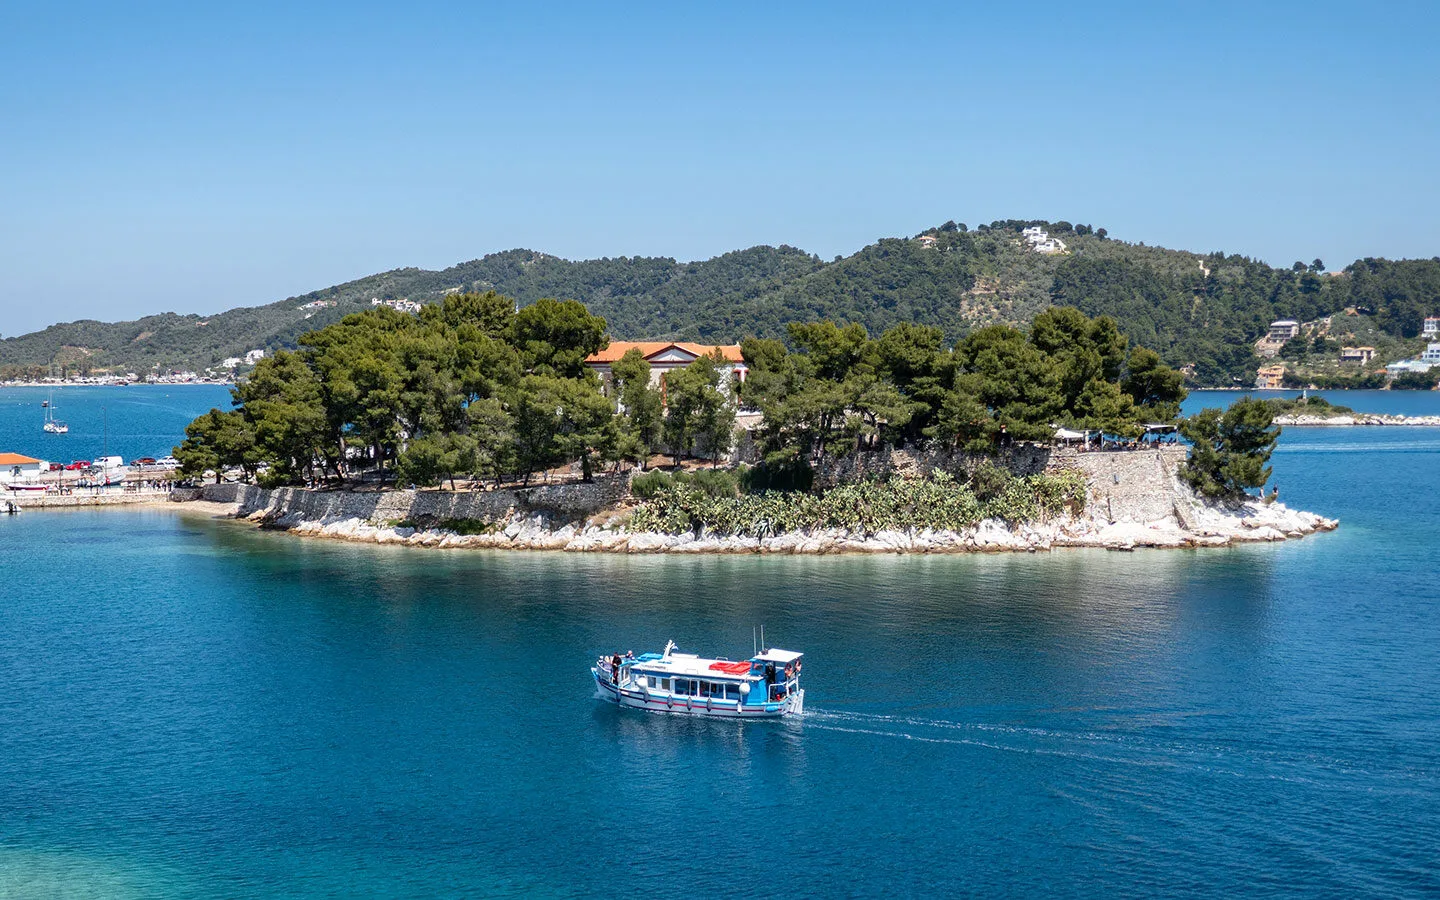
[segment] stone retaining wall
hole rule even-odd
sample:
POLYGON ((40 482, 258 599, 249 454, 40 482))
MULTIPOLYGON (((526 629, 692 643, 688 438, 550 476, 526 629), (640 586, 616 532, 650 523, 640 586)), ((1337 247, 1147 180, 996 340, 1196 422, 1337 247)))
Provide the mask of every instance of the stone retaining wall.
MULTIPOLYGON (((396 490, 379 492, 313 491, 295 488, 268 490, 240 484, 207 485, 199 490, 199 499, 236 505, 238 515, 296 516, 312 522, 357 519, 377 523, 406 521, 429 525, 448 518, 495 522, 538 513, 560 522, 578 522, 616 506, 630 496, 631 472, 599 476, 593 482, 474 492, 396 490)), ((1165 445, 1141 450, 1089 452, 1024 444, 1004 451, 993 460, 1019 476, 1048 472, 1079 471, 1089 486, 1088 513, 1104 521, 1143 523, 1184 517, 1196 499, 1176 474, 1188 451, 1181 445, 1165 445)), ((830 465, 819 477, 820 484, 833 484, 842 478, 923 477, 942 470, 961 478, 990 457, 951 451, 920 451, 905 449, 852 455, 830 465)))
POLYGON ((1177 502, 1188 504, 1192 499, 1190 491, 1179 481, 1176 472, 1188 453, 1186 446, 1166 444, 1143 449, 1085 452, 1073 447, 1019 443, 993 456, 948 449, 888 448, 879 451, 855 453, 827 463, 817 475, 817 483, 825 487, 855 479, 928 476, 940 470, 963 479, 988 460, 1018 476, 1074 470, 1083 473, 1090 488, 1090 512, 1114 522, 1149 522, 1174 516, 1177 502))
POLYGON ((249 485, 233 484, 208 485, 201 489, 201 499, 213 502, 236 504, 239 516, 262 512, 278 516, 295 514, 312 521, 356 518, 373 522, 407 521, 429 523, 447 519, 462 519, 500 523, 513 513, 541 513, 562 521, 579 521, 614 506, 629 496, 630 472, 614 475, 598 475, 593 482, 488 491, 467 492, 399 490, 379 492, 314 491, 296 488, 268 490, 249 485))
POLYGON ((7 502, 12 502, 18 508, 32 509, 63 508, 135 504, 168 499, 171 493, 163 491, 138 491, 106 490, 96 493, 86 493, 84 489, 76 489, 75 493, 64 495, 53 493, 41 494, 37 493, 0 491, 0 509, 7 502))
POLYGON ((883 479, 897 474, 906 477, 926 477, 937 471, 943 471, 962 479, 988 461, 1019 476, 1038 474, 1053 469, 1063 460, 1079 454, 1073 449, 1040 445, 1026 442, 1013 445, 994 454, 980 454, 946 448, 887 447, 881 450, 856 452, 836 459, 828 459, 816 473, 816 484, 825 487, 856 480, 883 479))
POLYGON ((1187 457, 1188 448, 1180 445, 1163 445, 1154 448, 1123 451, 1075 453, 1055 462, 1056 466, 1079 471, 1085 476, 1089 487, 1088 512, 1093 516, 1107 519, 1111 522, 1150 522, 1173 517, 1182 517, 1195 500, 1193 493, 1178 479, 1177 470, 1187 457))

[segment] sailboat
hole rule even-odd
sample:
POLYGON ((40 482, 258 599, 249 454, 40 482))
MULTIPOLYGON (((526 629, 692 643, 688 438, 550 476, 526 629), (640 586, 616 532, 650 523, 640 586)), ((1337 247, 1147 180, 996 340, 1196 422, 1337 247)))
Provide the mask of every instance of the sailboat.
POLYGON ((65 422, 54 419, 53 414, 54 406, 52 393, 50 399, 45 401, 44 405, 46 409, 46 420, 42 429, 47 433, 54 434, 66 434, 69 430, 69 426, 65 422))

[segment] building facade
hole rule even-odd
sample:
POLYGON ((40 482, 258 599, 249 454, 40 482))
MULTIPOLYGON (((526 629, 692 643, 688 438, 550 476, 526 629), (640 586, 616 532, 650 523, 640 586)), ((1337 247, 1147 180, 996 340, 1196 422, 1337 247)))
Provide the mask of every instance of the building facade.
POLYGON ((49 471, 49 464, 44 461, 15 453, 0 453, 0 481, 7 483, 15 483, 22 482, 33 483, 49 471))
POLYGON ((1266 340, 1272 343, 1282 344, 1299 335, 1300 323, 1294 320, 1277 320, 1270 324, 1266 340))
POLYGON ((1258 370, 1255 386, 1257 390, 1275 390, 1283 387, 1283 381, 1286 368, 1283 364, 1262 367, 1258 370))
POLYGON ((632 349, 637 350, 651 366, 650 379, 652 385, 664 389, 667 375, 674 370, 682 369, 701 357, 719 353, 729 377, 723 380, 727 391, 730 385, 743 383, 748 373, 739 345, 706 345, 684 342, 633 342, 613 341, 604 349, 585 359, 586 366, 597 373, 607 385, 611 382, 612 365, 632 349))

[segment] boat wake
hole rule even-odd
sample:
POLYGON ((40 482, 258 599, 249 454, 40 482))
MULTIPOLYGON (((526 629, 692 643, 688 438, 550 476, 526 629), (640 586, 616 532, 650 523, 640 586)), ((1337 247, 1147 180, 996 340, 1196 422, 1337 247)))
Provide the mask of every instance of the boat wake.
POLYGON ((878 714, 811 708, 801 720, 805 729, 970 747, 996 752, 1058 757, 1113 766, 1185 770, 1246 779, 1264 779, 1317 784, 1361 776, 1389 781, 1391 789, 1421 791, 1431 795, 1440 784, 1440 775, 1425 767, 1385 758, 1349 759, 1326 753, 1276 749, 1253 744, 1244 745, 1171 739, 1140 732, 1053 729, 1019 725, 955 721, 897 714, 878 714))

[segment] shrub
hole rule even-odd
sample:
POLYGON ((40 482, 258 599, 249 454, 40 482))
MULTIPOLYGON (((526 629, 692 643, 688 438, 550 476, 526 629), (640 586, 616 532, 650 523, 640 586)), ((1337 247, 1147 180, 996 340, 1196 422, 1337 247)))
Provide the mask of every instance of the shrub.
POLYGON ((1014 480, 1012 473, 1005 468, 994 465, 992 461, 986 459, 970 476, 970 485, 977 497, 983 501, 988 501, 999 497, 1004 494, 1014 480))
POLYGON ((641 500, 651 499, 661 492, 681 485, 694 488, 707 497, 718 498, 736 498, 740 492, 740 480, 733 471, 718 469, 703 469, 692 472, 668 472, 661 470, 654 470, 635 477, 631 484, 632 495, 641 500))
POLYGON ((745 493, 752 494, 771 490, 784 492, 797 491, 810 491, 813 485, 814 477, 813 470, 803 462, 794 461, 780 465, 765 463, 741 470, 740 485, 745 493))
POLYGON ((657 488, 635 513, 630 523, 637 530, 671 533, 708 530, 717 533, 763 537, 803 529, 843 529, 864 535, 889 530, 927 529, 960 531, 990 516, 1012 523, 1042 519, 1065 512, 1077 513, 1083 509, 1086 494, 1084 478, 1076 472, 1008 478, 998 494, 982 502, 969 486, 942 472, 925 479, 893 479, 842 484, 822 494, 771 491, 735 496, 714 496, 694 484, 674 483, 657 488))

